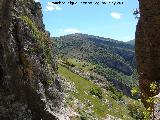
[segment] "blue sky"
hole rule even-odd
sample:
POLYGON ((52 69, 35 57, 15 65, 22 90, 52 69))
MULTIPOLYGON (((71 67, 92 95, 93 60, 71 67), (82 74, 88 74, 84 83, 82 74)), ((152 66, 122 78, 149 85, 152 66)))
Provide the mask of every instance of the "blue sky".
MULTIPOLYGON (((60 0, 36 0, 34 1, 40 1, 42 5, 43 16, 44 22, 45 25, 47 30, 50 31, 51 35, 55 37, 73 33, 79 33, 77 32, 93 35, 109 38, 110 38, 122 41, 126 41, 134 39, 137 21, 134 17, 132 13, 135 8, 138 8, 138 0, 115 0, 118 2, 123 2, 123 5, 115 5, 107 3, 106 5, 100 4, 101 2, 106 1, 104 0, 78 0, 73 0, 71 1, 77 2, 78 2, 76 5, 65 4, 61 4, 57 5, 51 3, 51 2, 55 2, 60 0), (90 4, 92 5, 84 5, 79 2, 86 2, 86 1, 99 2, 100 5, 90 4)), ((61 0, 67 2, 71 0, 69 0, 61 0)), ((113 0, 105 0, 107 1, 111 1, 113 0)))

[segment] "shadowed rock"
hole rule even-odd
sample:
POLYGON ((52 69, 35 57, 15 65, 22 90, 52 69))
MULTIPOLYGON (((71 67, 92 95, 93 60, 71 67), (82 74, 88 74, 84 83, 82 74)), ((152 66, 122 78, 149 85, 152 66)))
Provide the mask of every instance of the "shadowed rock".
POLYGON ((57 115, 59 108, 61 104, 62 97, 61 92, 61 86, 55 82, 57 78, 56 71, 54 59, 54 55, 45 50, 51 50, 52 46, 49 36, 45 32, 44 25, 42 19, 42 14, 41 7, 40 3, 35 3, 34 0, 1 0, 0 3, 0 120, 43 120, 54 120, 58 119, 57 115), (41 45, 44 44, 45 48, 41 45), (42 39, 43 35, 45 37, 42 39))
POLYGON ((159 80, 160 80, 160 35, 160 1, 158 0, 139 0, 140 12, 140 18, 137 26, 136 35, 136 57, 138 70, 140 77, 140 85, 142 101, 146 107, 148 107, 153 104, 151 103, 147 103, 146 100, 150 97, 154 96, 159 93, 158 92, 159 87, 155 92, 150 91, 150 84, 159 80))

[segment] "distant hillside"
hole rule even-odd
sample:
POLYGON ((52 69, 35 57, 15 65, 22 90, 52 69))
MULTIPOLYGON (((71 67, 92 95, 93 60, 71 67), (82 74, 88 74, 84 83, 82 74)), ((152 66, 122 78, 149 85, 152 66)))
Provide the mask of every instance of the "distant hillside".
POLYGON ((79 60, 83 62, 84 61, 96 66, 96 67, 89 72, 93 72, 105 77, 106 78, 110 81, 112 81, 116 88, 121 89, 124 85, 127 86, 135 86, 137 83, 137 76, 135 68, 135 57, 134 46, 123 42, 117 41, 113 39, 100 37, 91 35, 76 33, 78 34, 72 34, 64 36, 53 38, 56 42, 58 54, 64 57, 65 58, 70 58, 79 60))
POLYGON ((135 45, 135 40, 131 40, 125 43, 129 44, 134 45, 135 45))

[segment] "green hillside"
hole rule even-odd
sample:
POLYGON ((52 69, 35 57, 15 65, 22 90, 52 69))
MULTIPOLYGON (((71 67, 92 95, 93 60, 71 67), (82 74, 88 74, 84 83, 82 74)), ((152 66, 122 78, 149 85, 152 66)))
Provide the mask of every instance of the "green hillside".
POLYGON ((134 45, 135 45, 135 40, 131 40, 125 43, 129 44, 134 45))
POLYGON ((106 79, 114 84, 116 88, 122 91, 129 96, 131 96, 130 89, 131 88, 135 86, 138 86, 137 73, 135 68, 136 66, 135 61, 135 57, 134 46, 108 38, 99 37, 90 35, 77 33, 78 34, 73 34, 54 38, 56 46, 57 51, 59 56, 59 59, 64 59, 62 60, 74 66, 71 67, 75 67, 78 68, 84 72, 88 72, 91 74, 96 74, 105 77, 106 79))
POLYGON ((73 118, 71 119, 76 120, 103 120, 109 118, 109 116, 113 116, 110 118, 114 119, 131 120, 138 119, 142 119, 143 117, 143 107, 140 101, 138 100, 134 100, 130 98, 125 96, 121 96, 119 93, 108 91, 95 84, 91 81, 87 80, 84 78, 74 73, 65 67, 61 65, 58 65, 59 69, 58 70, 59 74, 69 81, 71 83, 72 83, 75 88, 75 90, 68 93, 69 95, 65 98, 66 100, 66 105, 71 107, 80 115, 73 118))

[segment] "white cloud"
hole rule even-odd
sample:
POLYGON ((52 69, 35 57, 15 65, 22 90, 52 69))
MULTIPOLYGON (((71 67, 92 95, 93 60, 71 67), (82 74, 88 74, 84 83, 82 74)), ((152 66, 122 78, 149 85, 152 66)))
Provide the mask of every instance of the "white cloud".
POLYGON ((80 31, 76 29, 65 29, 64 32, 69 33, 80 33, 80 31))
POLYGON ((53 6, 55 5, 51 2, 47 2, 47 5, 49 6, 53 6))
POLYGON ((45 11, 50 11, 57 10, 61 10, 61 9, 58 5, 51 3, 53 2, 48 2, 46 7, 45 11))
POLYGON ((116 12, 112 12, 111 15, 112 17, 116 19, 120 19, 121 18, 121 14, 116 12))

